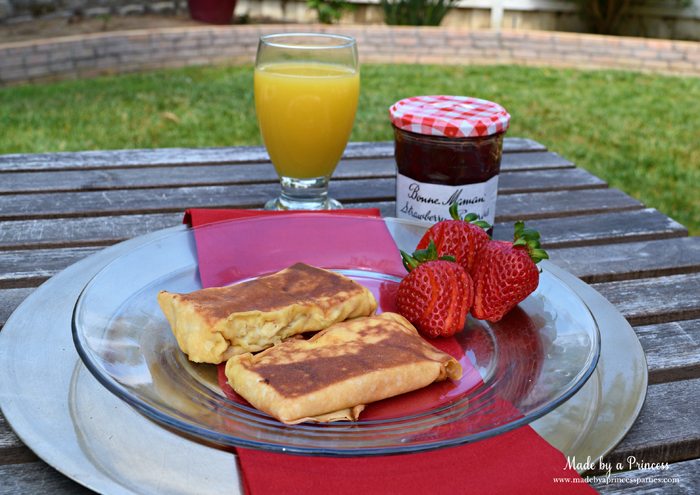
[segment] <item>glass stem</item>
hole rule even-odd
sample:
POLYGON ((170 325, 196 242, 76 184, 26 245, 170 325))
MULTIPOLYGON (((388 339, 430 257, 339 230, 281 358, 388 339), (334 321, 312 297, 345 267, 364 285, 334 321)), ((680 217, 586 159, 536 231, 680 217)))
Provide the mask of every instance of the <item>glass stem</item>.
POLYGON ((280 197, 267 203, 266 209, 298 210, 302 209, 317 210, 328 209, 336 209, 342 207, 338 202, 328 197, 328 185, 330 177, 326 176, 304 179, 285 177, 280 177, 281 193, 280 197))

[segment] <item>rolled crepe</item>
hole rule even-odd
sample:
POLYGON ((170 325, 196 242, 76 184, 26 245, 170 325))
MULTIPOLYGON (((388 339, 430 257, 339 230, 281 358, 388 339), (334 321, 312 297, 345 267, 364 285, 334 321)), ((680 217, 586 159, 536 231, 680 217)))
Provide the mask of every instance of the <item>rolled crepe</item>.
POLYGON ((455 359, 426 342, 406 318, 394 313, 384 313, 378 316, 359 318, 335 324, 307 340, 295 339, 283 342, 256 355, 246 354, 235 356, 227 362, 225 372, 229 383, 235 391, 258 409, 267 413, 284 423, 293 424, 307 421, 326 422, 344 419, 356 421, 366 404, 386 398, 419 389, 439 380, 461 378, 462 368, 455 359))
POLYGON ((227 287, 202 289, 188 294, 180 294, 162 291, 158 294, 158 302, 170 325, 180 348, 191 361, 218 364, 238 354, 263 350, 291 336, 305 332, 321 330, 346 319, 373 314, 377 306, 376 300, 368 289, 344 276, 330 271, 299 263, 274 274, 227 287))

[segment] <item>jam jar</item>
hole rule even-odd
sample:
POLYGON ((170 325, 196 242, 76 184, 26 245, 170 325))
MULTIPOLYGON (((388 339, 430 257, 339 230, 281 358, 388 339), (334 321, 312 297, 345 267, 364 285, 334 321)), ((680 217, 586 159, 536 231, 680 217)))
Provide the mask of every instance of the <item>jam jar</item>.
POLYGON ((473 212, 493 226, 495 218, 496 199, 504 133, 509 127, 510 115, 502 106, 489 101, 470 97, 469 96, 420 96, 402 99, 390 107, 390 116, 395 136, 395 157, 397 165, 396 216, 426 221, 431 223, 450 218, 449 207, 456 200, 460 216, 473 212))

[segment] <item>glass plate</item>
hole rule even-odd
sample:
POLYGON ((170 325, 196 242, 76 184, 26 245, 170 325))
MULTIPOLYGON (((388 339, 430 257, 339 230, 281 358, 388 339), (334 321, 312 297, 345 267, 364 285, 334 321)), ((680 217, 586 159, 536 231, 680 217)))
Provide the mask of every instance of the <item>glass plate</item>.
POLYGON ((328 240, 342 238, 338 227, 350 222, 369 231, 385 225, 398 247, 411 252, 425 229, 423 224, 405 220, 350 217, 344 219, 307 215, 239 220, 170 233, 117 258, 101 270, 84 288, 73 313, 73 338, 81 358, 93 375, 109 390, 148 417, 189 437, 223 446, 238 446, 301 454, 349 456, 416 452, 471 442, 502 433, 539 418, 571 397, 592 374, 598 359, 600 342, 596 322, 583 301, 560 279, 543 267, 538 289, 496 325, 470 318, 464 331, 452 338, 430 341, 459 359, 465 371, 461 380, 436 383, 421 390, 369 405, 358 421, 287 426, 239 400, 228 398, 217 383, 216 366, 191 363, 179 349, 155 298, 159 290, 186 292, 201 288, 194 236, 217 230, 228 239, 232 255, 218 268, 230 277, 230 283, 286 267, 291 256, 309 256, 297 252, 305 245, 319 245, 321 266, 340 271, 371 288, 380 303, 380 310, 393 310, 392 294, 401 276, 394 268, 397 260, 379 260, 369 244, 365 254, 339 248, 328 240), (239 249, 266 258, 262 264, 238 256, 239 249), (304 239, 295 243, 289 232, 303 232, 304 239), (283 233, 283 242, 269 243, 275 233, 283 233))

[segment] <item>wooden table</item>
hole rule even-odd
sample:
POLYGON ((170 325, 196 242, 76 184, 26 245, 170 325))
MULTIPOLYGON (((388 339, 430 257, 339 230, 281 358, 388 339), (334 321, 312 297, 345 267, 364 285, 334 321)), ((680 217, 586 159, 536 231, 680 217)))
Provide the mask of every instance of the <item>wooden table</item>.
MULTIPOLYGON (((679 484, 654 483, 595 485, 602 493, 642 493, 660 488, 665 493, 693 493, 700 481, 700 238, 690 238, 682 225, 615 189, 608 188, 605 182, 529 139, 508 139, 505 143, 494 237, 509 237, 514 219, 524 219, 541 233, 553 261, 588 282, 616 306, 636 330, 648 358, 650 384, 645 405, 632 430, 605 460, 616 462, 632 455, 648 463, 671 462, 665 473, 634 471, 620 475, 637 480, 651 476, 679 478, 679 484)), ((278 191, 276 176, 263 148, 238 148, 137 150, 0 156, 0 324, 42 282, 69 265, 113 243, 180 223, 185 207, 258 208, 278 191)), ((351 207, 379 207, 385 216, 394 216, 395 174, 392 143, 351 143, 331 185, 332 195, 351 207)), ((0 493, 78 493, 87 491, 40 461, 16 436, 0 414, 0 493)))

